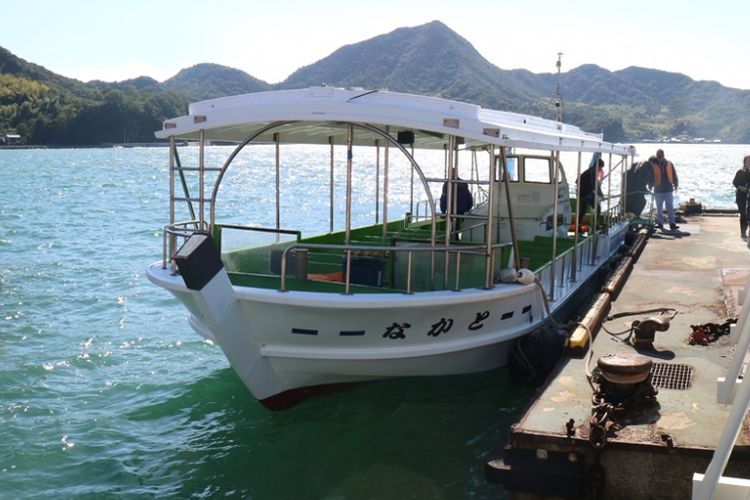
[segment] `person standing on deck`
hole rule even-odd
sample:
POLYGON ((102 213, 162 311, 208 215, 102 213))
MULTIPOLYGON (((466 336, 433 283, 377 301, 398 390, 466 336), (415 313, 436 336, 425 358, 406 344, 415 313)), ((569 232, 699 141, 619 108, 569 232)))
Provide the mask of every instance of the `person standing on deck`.
MULTIPOLYGON (((594 207, 597 195, 600 200, 603 196, 601 189, 600 180, 602 176, 604 161, 599 157, 594 157, 588 169, 583 172, 579 177, 580 201, 581 206, 577 216, 579 227, 589 207, 594 207)), ((597 217, 599 213, 599 207, 597 203, 596 210, 597 217)))
POLYGON ((468 212, 473 207, 473 197, 466 182, 464 182, 458 177, 456 169, 454 167, 451 171, 451 178, 443 184, 440 200, 440 209, 443 214, 447 214, 447 199, 449 184, 452 188, 451 196, 453 208, 450 212, 455 215, 462 215, 468 212), (450 179, 454 180, 451 186, 450 179))
POLYGON ((667 211, 670 225, 670 230, 674 231, 679 228, 675 222, 673 199, 673 192, 678 189, 678 179, 676 170, 671 162, 665 158, 663 149, 658 149, 656 156, 649 159, 651 166, 651 172, 650 185, 653 187, 656 204, 656 218, 657 222, 656 227, 660 229, 663 228, 663 210, 665 203, 667 211))
POLYGON ((750 198, 749 194, 750 186, 750 155, 744 157, 743 162, 743 167, 737 171, 733 180, 733 184, 736 189, 736 202, 740 219, 741 235, 742 239, 748 240, 747 232, 750 219, 750 198))
MULTIPOLYGON (((443 185, 440 200, 440 211, 447 217, 449 213, 454 216, 461 216, 470 211, 473 205, 473 197, 467 183, 462 180, 458 176, 456 167, 451 169, 449 178, 443 185), (448 200, 449 188, 450 192, 451 206, 448 206, 448 200)), ((453 231, 460 229, 463 225, 463 219, 459 218, 454 222, 453 231)))

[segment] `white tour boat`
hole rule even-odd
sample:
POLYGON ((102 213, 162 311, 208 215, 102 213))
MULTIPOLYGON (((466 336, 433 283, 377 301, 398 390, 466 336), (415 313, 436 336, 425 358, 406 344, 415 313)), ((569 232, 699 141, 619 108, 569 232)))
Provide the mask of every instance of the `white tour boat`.
MULTIPOLYGON (((603 158, 608 179, 622 174, 635 153, 632 147, 604 142, 602 137, 558 121, 486 109, 462 102, 391 92, 321 86, 305 89, 263 92, 192 103, 187 116, 167 120, 155 137, 170 140, 170 222, 165 226, 163 258, 148 268, 148 279, 172 293, 187 307, 189 322, 198 333, 221 347, 233 368, 255 397, 270 408, 283 408, 305 396, 334 385, 393 377, 461 374, 504 366, 512 343, 577 303, 574 299, 622 245, 629 225, 620 206, 622 186, 616 186, 600 215, 592 214, 589 230, 571 224, 573 203, 559 154, 578 151, 576 172, 581 172, 582 154, 603 158), (330 210, 330 227, 314 235, 304 234, 305 227, 285 227, 280 207, 280 157, 286 145, 312 145, 329 174, 330 199, 321 203, 330 210), (269 204, 252 209, 276 216, 271 228, 224 223, 216 218, 229 211, 216 203, 223 178, 241 151, 252 147, 271 149, 275 154, 275 181, 269 204), (368 169, 377 186, 373 195, 376 215, 372 224, 352 228, 354 170, 368 169), (393 216, 388 184, 398 155, 411 172, 413 198, 408 210, 393 216), (207 144, 234 144, 220 164, 206 165, 207 144), (194 166, 182 165, 177 146, 189 141, 197 144, 194 166), (475 202, 468 212, 458 213, 456 200, 467 185, 475 202), (439 158, 438 175, 430 174, 422 158, 439 158), (334 207, 345 217, 334 231, 334 207), (336 152, 346 156, 340 167, 333 168, 336 152), (445 211, 437 201, 445 184, 445 211), (186 209, 185 221, 177 216, 178 205, 186 209)), ((301 170, 295 176, 312 183, 301 170)))

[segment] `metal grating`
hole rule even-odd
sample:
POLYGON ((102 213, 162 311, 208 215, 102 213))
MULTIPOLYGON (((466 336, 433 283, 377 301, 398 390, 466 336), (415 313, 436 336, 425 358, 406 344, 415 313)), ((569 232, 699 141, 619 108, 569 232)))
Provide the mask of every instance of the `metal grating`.
POLYGON ((651 370, 652 380, 653 386, 657 388, 681 390, 689 389, 692 385, 693 367, 683 364, 659 363, 653 363, 651 370))

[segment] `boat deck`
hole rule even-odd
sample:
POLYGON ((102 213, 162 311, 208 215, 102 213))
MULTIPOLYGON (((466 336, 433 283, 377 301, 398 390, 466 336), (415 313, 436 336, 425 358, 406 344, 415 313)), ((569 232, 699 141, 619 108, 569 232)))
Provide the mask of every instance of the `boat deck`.
MULTIPOLYGON (((750 251, 739 235, 737 216, 700 215, 687 218, 676 234, 657 232, 652 234, 619 295, 613 303, 609 315, 666 307, 677 310, 667 331, 656 331, 653 349, 638 348, 637 352, 651 359, 665 377, 654 383, 658 390, 655 402, 631 410, 615 420, 618 426, 600 450, 594 450, 589 441, 590 418, 592 413, 592 389, 586 374, 601 356, 612 353, 635 353, 635 347, 601 328, 592 343, 593 358, 566 358, 557 367, 519 422, 512 427, 508 443, 514 454, 488 463, 488 480, 504 483, 516 498, 541 498, 539 485, 558 483, 557 494, 575 496, 595 489, 602 498, 690 498, 693 472, 704 473, 731 407, 717 402, 717 378, 725 376, 734 348, 727 335, 706 346, 688 344, 693 325, 721 324, 738 314, 738 293, 744 286, 750 270, 750 251), (520 481, 525 469, 534 475, 534 484, 520 481), (523 488, 538 491, 522 493, 523 488)), ((750 420, 746 418, 725 475, 750 478, 750 420)), ((642 321, 656 313, 618 317, 603 324, 612 333, 626 331, 636 319, 642 321)), ((547 495, 556 489, 550 485, 547 495)))
MULTIPOLYGON (((305 250, 303 266, 298 274, 293 252, 288 256, 286 287, 290 290, 342 293, 344 289, 345 272, 344 231, 302 238, 300 234, 293 234, 296 238, 283 243, 242 248, 226 251, 222 249, 222 259, 234 285, 273 289, 279 289, 281 254, 286 245, 294 244, 303 249, 309 244, 312 248, 305 250), (316 246, 330 246, 330 248, 316 248, 316 246)), ((351 244, 359 248, 352 251, 350 283, 354 292, 369 293, 404 293, 407 288, 407 250, 429 247, 431 236, 429 226, 423 223, 408 225, 404 220, 389 222, 387 234, 383 235, 382 223, 352 230, 351 244)), ((445 238, 441 225, 433 263, 429 252, 414 252, 412 260, 411 291, 427 291, 445 282, 444 265, 445 254, 442 250, 445 238), (430 279, 430 272, 434 272, 434 279, 430 279)), ((452 245, 473 245, 474 253, 464 252, 461 257, 459 284, 461 288, 483 287, 485 282, 484 245, 453 239, 452 245)), ((537 236, 532 240, 518 240, 519 254, 525 266, 538 273, 551 264, 553 241, 552 236, 537 236)), ((576 238, 570 236, 556 238, 555 247, 557 257, 570 252, 577 241, 582 253, 589 237, 576 238)), ((511 262, 511 244, 507 243, 496 249, 495 274, 511 262)), ((448 254, 449 260, 448 287, 455 286, 456 252, 448 254)), ((217 227, 215 238, 221 242, 225 232, 236 230, 236 226, 217 227)), ((246 227, 240 230, 249 232, 246 227)))

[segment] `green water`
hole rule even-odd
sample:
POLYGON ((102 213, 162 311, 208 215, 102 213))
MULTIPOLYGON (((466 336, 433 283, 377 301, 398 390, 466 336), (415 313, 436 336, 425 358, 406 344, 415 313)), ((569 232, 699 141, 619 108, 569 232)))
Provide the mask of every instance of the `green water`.
MULTIPOLYGON (((144 274, 148 264, 161 258, 162 226, 167 220, 167 150, 159 149, 0 150, 0 494, 1 498, 122 498, 383 499, 495 499, 505 497, 501 487, 484 482, 485 455, 503 439, 532 396, 533 388, 511 384, 505 370, 455 377, 382 381, 306 402, 285 412, 270 413, 250 397, 218 348, 202 340, 188 326, 183 308, 165 291, 150 284, 144 274)), ((673 145, 664 148, 681 176, 677 202, 693 197, 712 208, 733 207, 732 177, 747 150, 745 146, 673 145)), ((282 226, 327 231, 327 164, 315 171, 301 151, 283 168, 281 180, 293 195, 282 199, 282 226)), ((253 170, 240 168, 225 181, 221 200, 235 223, 272 226, 274 213, 255 210, 262 201, 273 207, 273 186, 263 185, 254 172, 273 169, 273 151, 266 152, 253 170)), ((408 209, 408 173, 394 168, 389 197, 398 216, 408 209)), ((370 197, 375 188, 371 179, 355 169, 354 201, 370 197)), ((373 223, 375 206, 353 214, 353 224, 373 223)), ((226 149, 208 148, 208 164, 226 155, 226 149)), ((648 157, 655 145, 640 146, 640 156, 648 157)), ((336 213, 337 228, 344 218, 336 213)))
MULTIPOLYGON (((148 283, 144 268, 161 256, 161 228, 167 217, 166 149, 0 150, 0 396, 0 498, 140 498, 169 497, 281 499, 413 499, 502 498, 501 487, 484 482, 484 456, 503 438, 530 397, 531 388, 510 385, 505 371, 446 378, 388 380, 308 401, 287 411, 271 413, 253 400, 234 374, 220 349, 202 340, 188 326, 183 308, 165 291, 148 283)), ((251 223, 254 195, 229 183, 227 194, 240 222, 251 223)), ((320 209, 310 199, 290 216, 306 217, 320 209)), ((294 183, 299 172, 285 180, 294 183)))

